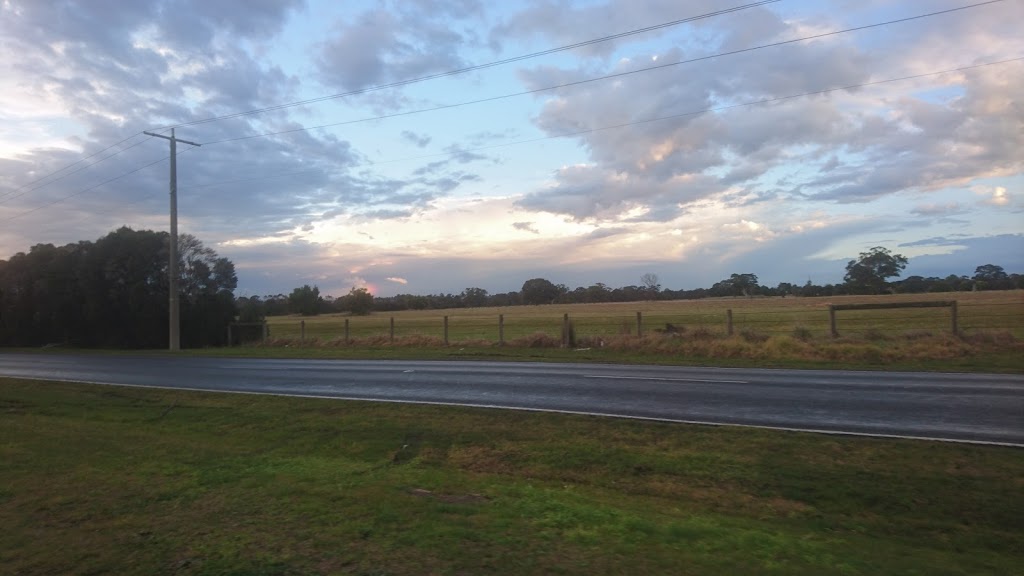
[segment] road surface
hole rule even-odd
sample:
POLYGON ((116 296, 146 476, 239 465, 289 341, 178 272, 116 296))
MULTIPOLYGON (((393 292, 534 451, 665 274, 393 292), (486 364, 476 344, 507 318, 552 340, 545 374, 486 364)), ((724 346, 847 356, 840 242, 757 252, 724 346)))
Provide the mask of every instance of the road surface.
POLYGON ((581 413, 687 422, 1013 445, 1024 447, 1024 375, 1006 375, 708 368, 577 364, 473 362, 289 360, 143 356, 69 355, 0 353, 0 376, 149 387, 476 406, 581 413))

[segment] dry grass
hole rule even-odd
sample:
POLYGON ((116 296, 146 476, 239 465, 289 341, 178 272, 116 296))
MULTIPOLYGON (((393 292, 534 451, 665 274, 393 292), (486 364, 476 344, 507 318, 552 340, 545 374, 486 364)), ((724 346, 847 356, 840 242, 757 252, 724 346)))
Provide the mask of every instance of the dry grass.
POLYGON ((332 315, 306 319, 305 339, 298 338, 297 317, 270 318, 272 339, 262 346, 300 348, 430 349, 444 347, 443 316, 449 319, 449 348, 486 350, 498 346, 498 314, 504 317, 504 349, 559 349, 564 314, 570 315, 572 329, 571 348, 610 351, 649 358, 696 359, 733 359, 780 362, 832 362, 872 365, 922 361, 943 361, 997 354, 1024 358, 1024 294, 1020 291, 824 298, 711 299, 696 301, 649 302, 538 306, 402 312, 349 319, 349 341, 343 339, 345 316, 332 315), (958 301, 960 334, 951 334, 949 308, 841 311, 838 316, 839 338, 831 338, 827 309, 830 304, 911 302, 925 300, 954 300, 958 301), (734 336, 727 336, 726 310, 732 310, 734 336), (643 335, 638 337, 636 310, 641 310, 643 335))
MULTIPOLYGON (((700 329, 726 332, 726 310, 733 310, 734 330, 738 333, 744 329, 770 335, 791 334, 797 326, 821 337, 829 333, 828 308, 830 304, 878 303, 955 300, 959 303, 959 330, 966 334, 995 330, 1008 332, 1018 339, 1024 339, 1024 291, 960 292, 962 293, 801 298, 720 298, 697 300, 503 307, 390 312, 358 317, 336 314, 305 318, 290 316, 268 318, 273 337, 296 338, 300 336, 300 324, 304 319, 307 338, 332 340, 344 337, 344 320, 349 320, 351 338, 390 335, 390 320, 394 318, 395 338, 418 335, 443 336, 443 318, 448 315, 450 341, 473 340, 497 342, 499 338, 498 317, 504 315, 504 336, 508 341, 542 332, 560 338, 563 315, 569 314, 578 337, 636 334, 636 313, 642 312, 644 332, 664 330, 670 325, 685 331, 700 329)), ((837 315, 839 331, 844 335, 871 333, 892 336, 912 331, 950 332, 949 308, 926 309, 843 311, 837 315)))

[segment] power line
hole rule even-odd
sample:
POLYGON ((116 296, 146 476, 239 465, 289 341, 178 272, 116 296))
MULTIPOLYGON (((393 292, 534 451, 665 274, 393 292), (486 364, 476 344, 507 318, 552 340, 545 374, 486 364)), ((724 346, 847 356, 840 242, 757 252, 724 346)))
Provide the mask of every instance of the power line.
POLYGON ((633 70, 526 91, 422 109, 394 113, 309 127, 304 127, 206 142, 205 146, 280 135, 338 126, 381 120, 449 109, 501 100, 586 84, 609 79, 616 78, 698 62, 816 39, 851 32, 875 28, 964 10, 1004 1, 1005 0, 990 0, 980 3, 872 24, 828 32, 746 48, 740 49, 633 70))
MULTIPOLYGON (((1024 56, 1013 58, 912 75, 873 81, 789 95, 718 106, 664 116, 653 117, 630 122, 528 139, 463 149, 458 151, 429 154, 361 164, 360 167, 364 167, 410 161, 452 156, 467 152, 478 152, 492 149, 539 142, 548 140, 578 136, 592 133, 693 116, 762 104, 767 104, 804 97, 818 95, 940 75, 1015 62, 1024 60, 1024 56)), ((190 185, 183 185, 182 189, 190 190, 283 177, 329 171, 318 168, 306 170, 190 185)))
MULTIPOLYGON (((757 2, 681 19, 602 37, 583 41, 573 44, 477 65, 416 78, 397 81, 387 84, 268 107, 202 119, 166 127, 156 130, 164 131, 174 128, 207 123, 304 105, 397 87, 489 68, 546 55, 674 26, 686 23, 774 3, 781 0, 763 0, 757 2)), ((81 168, 20 194, 16 194, 25 188, 77 165, 122 144, 143 133, 139 132, 82 159, 27 183, 5 194, 11 196, 5 199, 0 199, 0 203, 13 199, 51 184, 115 156, 144 142, 145 140, 81 168)))
MULTIPOLYGON (((204 144, 209 145, 340 125, 413 114, 507 98, 633 74, 703 60, 844 33, 929 17, 999 2, 1004 0, 991 0, 985 2, 909 17, 836 31, 713 55, 590 79, 557 86, 435 108, 394 114, 327 125, 301 128, 285 131, 210 142, 204 144)), ((572 136, 663 120, 746 106, 773 102, 806 96, 922 77, 1017 61, 1023 59, 1019 57, 1005 60, 929 73, 798 94, 717 107, 686 113, 649 119, 617 125, 515 142, 464 150, 458 152, 481 150, 572 136)), ((87 192, 165 160, 167 157, 117 177, 1 221, 6 222, 87 192)), ((455 153, 442 153, 367 164, 373 165, 433 157, 451 156, 455 153)), ((205 188, 219 183, 200 185, 205 188)))
POLYGON ((13 190, 3 193, 9 198, 3 198, 0 195, 0 203, 6 202, 25 195, 42 188, 48 187, 52 183, 82 171, 103 161, 108 160, 122 153, 133 149, 145 140, 140 141, 127 148, 122 149, 109 156, 107 156, 73 171, 44 183, 33 189, 17 195, 17 193, 28 188, 37 182, 76 166, 107 151, 119 146, 143 132, 137 132, 120 141, 115 142, 110 146, 63 167, 25 183, 13 190))
MULTIPOLYGON (((71 198, 76 197, 121 179, 145 169, 161 163, 168 160, 171 157, 168 155, 115 177, 62 197, 36 207, 1 220, 0 222, 7 222, 38 211, 43 209, 65 201, 71 198)), ((193 149, 189 148, 177 153, 179 155, 193 149)))
MULTIPOLYGON (((827 88, 787 95, 748 101, 665 116, 661 116, 607 126, 507 142, 503 142, 488 146, 462 150, 455 153, 439 153, 367 163, 361 166, 372 166, 451 156, 466 152, 477 152, 522 145, 551 139, 568 137, 662 121, 682 118, 747 107, 769 104, 774 102, 809 96, 909 80, 1013 63, 1024 59, 1024 55, 980 64, 882 80, 877 80, 833 88, 827 88)), ((168 160, 170 155, 85 189, 24 212, 11 216, 0 221, 9 221, 86 193, 141 170, 168 160)), ((193 190, 223 186, 227 184, 326 171, 318 168, 314 169, 195 184, 182 186, 181 190, 193 190)), ((176 154, 180 155, 195 149, 186 149, 176 154)), ((126 203, 136 204, 138 200, 126 203)))
POLYGON ((629 36, 675 26, 686 23, 774 3, 781 0, 766 0, 645 27, 563 46, 486 63, 380 85, 298 101, 192 121, 162 128, 167 129, 209 123, 217 121, 284 109, 388 89, 494 67, 600 43, 629 36))

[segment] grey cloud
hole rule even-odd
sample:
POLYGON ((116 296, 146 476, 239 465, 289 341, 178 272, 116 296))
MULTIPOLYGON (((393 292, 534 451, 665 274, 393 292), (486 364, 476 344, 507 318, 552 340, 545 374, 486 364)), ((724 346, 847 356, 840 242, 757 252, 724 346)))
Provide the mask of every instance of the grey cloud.
POLYGON ((442 13, 431 14, 420 11, 393 12, 377 9, 363 12, 351 21, 339 23, 336 27, 334 36, 320 45, 317 66, 321 77, 326 84, 349 90, 357 90, 398 80, 404 80, 462 67, 466 65, 459 53, 464 37, 438 18, 442 13))
POLYGON ((535 234, 539 234, 539 232, 535 226, 534 222, 513 222, 513 228, 523 231, 529 232, 535 234))
POLYGON ((912 214, 929 217, 934 216, 945 216, 964 213, 965 207, 958 203, 954 202, 946 204, 930 204, 920 205, 911 210, 912 214))
MULTIPOLYGON (((496 46, 507 41, 539 37, 546 40, 553 46, 567 45, 586 40, 707 13, 721 8, 721 4, 707 0, 682 3, 672 0, 632 0, 628 2, 607 1, 584 4, 555 0, 545 0, 536 2, 522 10, 511 15, 492 29, 491 40, 496 46)), ((618 48, 631 42, 646 41, 674 33, 679 29, 667 29, 659 31, 625 38, 621 40, 602 42, 574 50, 575 54, 587 57, 602 58, 608 57, 618 48)))
POLYGON ((403 138, 420 148, 426 147, 433 139, 428 135, 420 135, 411 131, 405 130, 400 134, 403 138))

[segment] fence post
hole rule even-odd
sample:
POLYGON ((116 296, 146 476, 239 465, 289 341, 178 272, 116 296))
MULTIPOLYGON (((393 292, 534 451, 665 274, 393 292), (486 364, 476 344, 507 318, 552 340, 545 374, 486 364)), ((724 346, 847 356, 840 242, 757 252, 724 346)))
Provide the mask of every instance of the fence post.
POLYGON ((346 345, 350 343, 350 333, 349 320, 347 317, 344 322, 344 339, 346 345))
POLYGON ((568 348, 569 344, 569 314, 565 313, 563 316, 562 337, 562 348, 568 348))
POLYGON ((232 325, 229 323, 227 327, 227 343, 228 347, 232 347, 233 345, 232 334, 232 325))
POLYGON ((499 346, 504 346, 504 325, 503 314, 499 314, 498 324, 499 338, 499 343, 498 341, 499 346))
POLYGON ((954 300, 951 305, 951 325, 953 336, 958 335, 958 302, 954 300))
POLYGON ((637 332, 637 337, 639 338, 643 336, 643 331, 642 312, 638 311, 636 312, 637 332))
POLYGON ((305 321, 301 319, 300 324, 300 341, 304 341, 305 339, 305 321))
POLYGON ((834 305, 829 305, 830 328, 831 336, 836 339, 839 335, 837 330, 836 321, 835 309, 834 305))
POLYGON ((270 332, 268 323, 264 320, 262 327, 261 342, 265 342, 269 338, 270 332))
POLYGON ((449 343, 449 318, 446 314, 444 317, 444 343, 446 347, 449 343))
POLYGON ((393 343, 394 337, 394 317, 390 317, 390 324, 389 341, 393 343))
POLYGON ((727 335, 731 337, 733 335, 734 331, 733 317, 733 313, 732 309, 727 309, 727 335))

